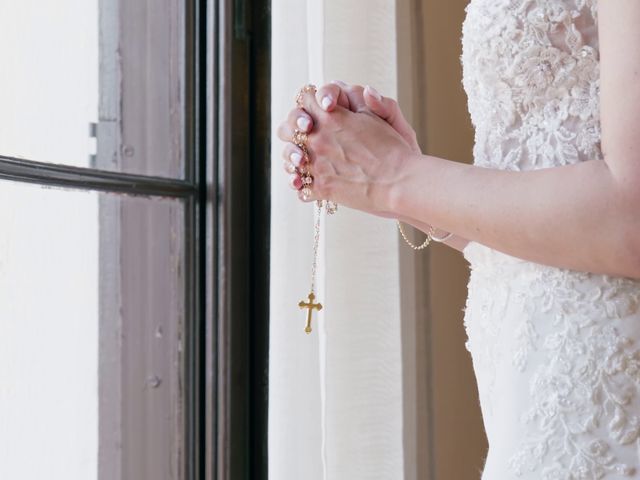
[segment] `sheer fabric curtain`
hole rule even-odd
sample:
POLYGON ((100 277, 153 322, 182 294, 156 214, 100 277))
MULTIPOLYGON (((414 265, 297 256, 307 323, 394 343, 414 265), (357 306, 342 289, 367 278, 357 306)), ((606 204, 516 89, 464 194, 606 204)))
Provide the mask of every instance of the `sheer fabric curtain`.
POLYGON ((273 160, 270 366, 269 457, 269 478, 276 480, 400 479, 404 477, 401 326, 400 317, 399 239, 393 222, 341 208, 337 215, 323 219, 318 295, 325 308, 314 319, 314 333, 304 334, 304 314, 296 304, 308 294, 312 256, 314 208, 297 200, 281 167, 281 144, 274 131, 294 104, 293 98, 299 87, 309 82, 320 84, 335 79, 352 83, 371 84, 388 96, 396 96, 397 80, 395 1, 386 0, 273 0, 272 79, 273 160))

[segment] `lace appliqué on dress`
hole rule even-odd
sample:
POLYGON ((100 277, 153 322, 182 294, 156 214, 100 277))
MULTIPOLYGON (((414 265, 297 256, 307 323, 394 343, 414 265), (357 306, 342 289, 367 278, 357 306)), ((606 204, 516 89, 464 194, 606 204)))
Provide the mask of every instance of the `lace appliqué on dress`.
POLYGON ((569 2, 558 0, 474 0, 469 4, 463 32, 464 36, 463 49, 464 86, 469 98, 469 111, 476 130, 474 156, 476 165, 505 169, 523 170, 572 164, 583 160, 600 158, 599 87, 599 65, 597 36, 583 26, 593 24, 596 13, 594 0, 569 2))
POLYGON ((635 467, 619 462, 615 456, 612 442, 622 445, 638 443, 640 436, 640 412, 637 408, 640 382, 640 350, 637 342, 623 335, 617 326, 624 326, 624 322, 637 322, 640 309, 640 292, 636 282, 554 269, 542 269, 538 277, 530 284, 534 291, 529 304, 538 305, 540 310, 531 312, 524 324, 529 324, 542 314, 555 313, 550 332, 543 336, 533 335, 530 342, 545 355, 546 362, 535 364, 530 383, 531 406, 522 417, 524 425, 536 425, 534 438, 527 438, 509 460, 510 471, 517 477, 529 472, 540 471, 542 479, 599 480, 609 473, 628 477, 636 473, 635 467), (607 280, 599 284, 594 278, 607 280), (591 286, 585 293, 585 285, 591 286))
MULTIPOLYGON (((500 480, 516 478, 555 480, 601 479, 640 475, 640 281, 558 269, 520 260, 472 242, 463 251, 472 268, 465 314, 465 326, 477 380, 484 420, 491 447, 483 480, 500 480)), ((463 84, 468 96, 469 112, 476 131, 474 161, 477 166, 513 170, 533 170, 601 159, 599 50, 596 0, 471 0, 463 27, 463 84)))

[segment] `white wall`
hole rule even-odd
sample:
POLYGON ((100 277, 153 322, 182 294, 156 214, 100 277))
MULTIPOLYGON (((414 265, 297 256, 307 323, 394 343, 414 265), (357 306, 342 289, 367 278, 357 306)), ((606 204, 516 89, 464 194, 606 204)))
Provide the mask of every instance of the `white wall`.
MULTIPOLYGON (((27 480, 91 480, 97 478, 98 282, 98 251, 97 194, 63 191, 0 181, 0 478, 27 480)), ((88 124, 97 120, 98 90, 98 35, 97 0, 0 0, 0 154, 84 166, 96 148, 88 134, 88 124)))

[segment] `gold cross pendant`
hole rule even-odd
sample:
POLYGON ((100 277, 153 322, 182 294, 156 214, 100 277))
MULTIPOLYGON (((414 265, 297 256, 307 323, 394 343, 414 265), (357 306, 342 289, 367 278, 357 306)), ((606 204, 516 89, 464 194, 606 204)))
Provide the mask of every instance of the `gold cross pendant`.
POLYGON ((319 311, 323 309, 322 304, 318 303, 314 303, 315 297, 314 293, 312 291, 308 296, 308 302, 300 301, 299 304, 300 309, 308 309, 307 316, 307 320, 305 330, 306 334, 310 334, 312 330, 311 326, 312 316, 312 311, 315 310, 319 311))

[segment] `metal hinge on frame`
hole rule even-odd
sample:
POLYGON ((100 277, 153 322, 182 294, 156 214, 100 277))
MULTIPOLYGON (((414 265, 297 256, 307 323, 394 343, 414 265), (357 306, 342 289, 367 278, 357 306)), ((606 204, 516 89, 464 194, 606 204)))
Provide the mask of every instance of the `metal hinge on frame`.
MULTIPOLYGON (((89 137, 92 138, 96 139, 96 143, 97 141, 97 134, 98 126, 96 122, 90 122, 89 125, 89 137)), ((97 153, 94 153, 89 155, 89 164, 90 168, 97 168, 97 153)))

